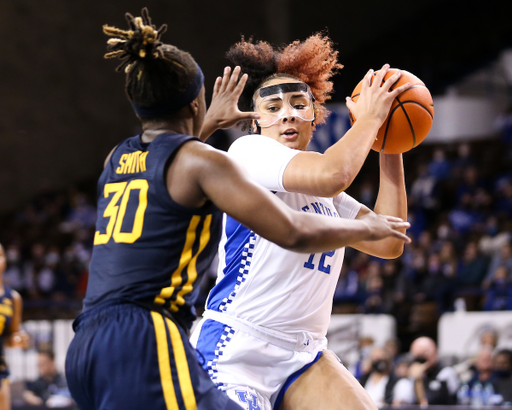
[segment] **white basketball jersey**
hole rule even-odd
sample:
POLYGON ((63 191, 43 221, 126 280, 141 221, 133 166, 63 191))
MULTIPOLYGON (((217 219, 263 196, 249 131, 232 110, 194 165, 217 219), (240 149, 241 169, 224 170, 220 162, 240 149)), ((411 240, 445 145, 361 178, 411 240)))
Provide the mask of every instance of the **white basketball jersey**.
MULTIPOLYGON (((344 248, 316 254, 305 254, 287 250, 259 236, 229 216, 224 215, 222 238, 219 247, 219 258, 218 279, 208 298, 207 309, 223 312, 265 327, 287 333, 307 331, 315 338, 323 338, 328 330, 334 292, 343 262, 344 248)), ((334 198, 325 198, 286 192, 282 183, 284 171, 289 162, 299 151, 291 149, 268 137, 257 135, 249 135, 238 139, 232 145, 228 153, 233 159, 246 168, 252 178, 271 191, 293 209, 332 217, 354 219, 362 205, 344 193, 334 198)))

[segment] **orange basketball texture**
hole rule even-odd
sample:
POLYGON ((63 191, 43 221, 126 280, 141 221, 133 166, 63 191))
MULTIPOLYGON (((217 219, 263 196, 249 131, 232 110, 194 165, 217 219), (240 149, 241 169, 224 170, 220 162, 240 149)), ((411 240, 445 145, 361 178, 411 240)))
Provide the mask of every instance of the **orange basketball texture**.
MULTIPOLYGON (((391 106, 390 113, 379 130, 375 142, 371 148, 378 152, 383 152, 387 154, 398 154, 408 151, 421 143, 426 137, 433 123, 434 113, 433 99, 429 91, 421 80, 413 74, 403 70, 400 70, 402 74, 397 82, 391 86, 392 90, 410 81, 411 87, 396 97, 391 106)), ((362 80, 354 90, 351 97, 354 102, 357 102, 362 86, 362 80)), ((384 78, 383 82, 395 73, 398 69, 389 69, 384 78)), ((349 110, 350 121, 353 126, 355 119, 349 110)))

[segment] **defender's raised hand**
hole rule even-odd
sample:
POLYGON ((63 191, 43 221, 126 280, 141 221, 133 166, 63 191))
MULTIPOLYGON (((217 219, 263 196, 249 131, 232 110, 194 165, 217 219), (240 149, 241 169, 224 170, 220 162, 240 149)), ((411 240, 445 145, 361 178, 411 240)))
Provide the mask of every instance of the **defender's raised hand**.
POLYGON ((370 212, 359 220, 363 221, 368 224, 370 234, 367 240, 374 241, 390 237, 398 239, 406 243, 410 243, 411 239, 401 231, 410 228, 410 223, 402 220, 403 219, 394 216, 377 214, 373 212, 370 212))
POLYGON ((215 82, 213 91, 212 102, 207 112, 202 130, 199 138, 204 141, 216 130, 230 128, 242 120, 253 119, 259 119, 259 114, 252 112, 243 112, 239 110, 238 105, 239 98, 242 93, 248 78, 247 74, 240 76, 241 69, 238 65, 232 72, 230 67, 225 67, 223 77, 218 77, 215 82))

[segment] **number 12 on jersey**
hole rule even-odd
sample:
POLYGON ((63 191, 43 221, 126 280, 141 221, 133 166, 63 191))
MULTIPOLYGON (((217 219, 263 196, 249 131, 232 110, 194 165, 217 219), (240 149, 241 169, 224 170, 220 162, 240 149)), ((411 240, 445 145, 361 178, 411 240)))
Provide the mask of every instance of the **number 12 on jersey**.
MULTIPOLYGON (((318 270, 319 270, 327 274, 330 274, 331 265, 325 265, 325 259, 327 256, 331 257, 334 255, 335 251, 333 249, 333 251, 322 253, 320 259, 318 266, 318 270)), ((305 262, 304 267, 310 269, 315 269, 314 261, 314 257, 318 254, 311 254, 308 260, 308 261, 305 262)))

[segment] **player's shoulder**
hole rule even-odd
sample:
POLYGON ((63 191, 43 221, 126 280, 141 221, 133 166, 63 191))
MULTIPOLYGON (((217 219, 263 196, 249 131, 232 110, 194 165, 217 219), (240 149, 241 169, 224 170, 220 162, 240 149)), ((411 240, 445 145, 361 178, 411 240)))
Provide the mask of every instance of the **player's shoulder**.
POLYGON ((248 149, 256 149, 262 146, 266 148, 273 146, 274 147, 281 147, 288 148, 275 140, 269 137, 263 135, 257 134, 250 134, 239 137, 235 140, 231 145, 228 151, 230 153, 236 151, 248 149))

